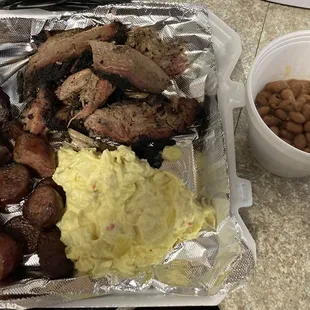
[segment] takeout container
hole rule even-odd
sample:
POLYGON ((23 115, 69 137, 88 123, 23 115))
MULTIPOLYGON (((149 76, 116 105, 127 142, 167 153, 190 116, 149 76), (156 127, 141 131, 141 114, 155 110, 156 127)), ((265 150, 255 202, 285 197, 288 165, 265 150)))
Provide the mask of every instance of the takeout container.
MULTIPOLYGON (((242 242, 250 249, 255 260, 256 258, 256 247, 255 242, 249 232, 242 220, 239 214, 239 209, 243 207, 248 207, 252 205, 252 198, 251 183, 247 180, 239 178, 236 173, 235 151, 233 121, 233 109, 244 106, 244 98, 245 92, 243 84, 231 81, 230 76, 241 54, 241 43, 239 35, 211 12, 209 10, 209 19, 212 31, 213 38, 213 45, 215 52, 218 74, 218 100, 225 136, 229 178, 230 194, 230 213, 234 218, 239 228, 242 242)), ((226 297, 227 291, 220 292, 213 296, 184 296, 173 294, 165 294, 153 289, 137 292, 114 292, 105 296, 94 298, 74 301, 62 304, 58 304, 57 307, 130 307, 152 307, 175 306, 205 306, 218 305, 226 297)), ((31 11, 13 12, 15 16, 29 17, 44 18, 53 16, 53 13, 49 13, 38 10, 37 12, 31 11)), ((2 11, 4 15, 13 13, 2 11)))
POLYGON ((259 115, 254 102, 257 93, 262 90, 266 83, 277 80, 298 79, 310 80, 310 31, 298 31, 280 37, 272 41, 259 53, 254 62, 248 76, 246 90, 247 92, 246 105, 249 117, 249 139, 251 148, 254 155, 258 162, 267 170, 281 177, 294 178, 310 176, 310 154, 297 149, 282 140, 271 131, 259 115))

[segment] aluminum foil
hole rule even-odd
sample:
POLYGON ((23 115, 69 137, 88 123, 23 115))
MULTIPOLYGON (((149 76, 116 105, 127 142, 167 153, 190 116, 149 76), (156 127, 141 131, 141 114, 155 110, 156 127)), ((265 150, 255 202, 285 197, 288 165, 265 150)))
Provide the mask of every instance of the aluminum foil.
MULTIPOLYGON (((66 12, 60 17, 48 20, 42 19, 0 19, 1 42, 31 42, 31 36, 37 34, 42 30, 66 30, 79 27, 83 28, 108 23, 117 20, 129 26, 153 26, 164 41, 177 39, 185 46, 191 65, 182 75, 176 78, 174 85, 166 92, 196 98, 204 105, 207 115, 200 128, 193 128, 192 134, 175 138, 183 153, 182 159, 175 164, 165 163, 161 169, 169 170, 181 177, 189 188, 196 193, 198 198, 213 206, 212 215, 197 239, 180 243, 169 253, 162 263, 153 267, 153 275, 151 279, 143 273, 132 279, 122 279, 114 276, 97 279, 88 276, 52 281, 42 278, 38 269, 39 264, 37 255, 26 257, 24 263, 26 273, 23 279, 0 286, 0 308, 19 308, 40 307, 94 296, 110 294, 116 291, 136 292, 155 288, 163 293, 209 296, 226 293, 242 283, 254 268, 254 260, 250 251, 241 241, 240 228, 235 220, 230 214, 229 181, 225 147, 225 138, 216 96, 217 90, 217 80, 215 56, 212 46, 212 36, 206 8, 190 5, 181 5, 158 3, 134 2, 130 4, 97 7, 91 11, 82 13, 66 12)), ((4 90, 10 95, 12 103, 17 112, 23 108, 23 104, 18 104, 16 75, 4 84, 4 90)), ((0 48, 1 61, 9 59, 10 55, 3 56, 0 48)), ((0 216, 3 222, 6 216, 0 216)))

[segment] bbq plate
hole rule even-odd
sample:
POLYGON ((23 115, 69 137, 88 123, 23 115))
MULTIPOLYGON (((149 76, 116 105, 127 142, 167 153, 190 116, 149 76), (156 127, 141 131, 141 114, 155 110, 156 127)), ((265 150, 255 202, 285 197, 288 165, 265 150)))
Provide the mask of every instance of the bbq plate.
MULTIPOLYGON (((191 63, 190 68, 177 78, 167 93, 196 98, 209 113, 202 125, 204 130, 199 132, 198 128, 193 128, 193 134, 175 137, 184 155, 177 164, 165 163, 162 168, 173 172, 183 179, 186 185, 200 197, 204 197, 213 203, 216 216, 216 225, 201 232, 197 240, 183 242, 177 245, 160 265, 154 267, 155 278, 146 281, 143 274, 131 279, 121 279, 117 277, 107 277, 96 279, 87 276, 63 280, 51 281, 46 279, 29 277, 26 272, 25 279, 0 287, 0 295, 8 295, 1 302, 1 307, 26 308, 36 306, 47 306, 72 301, 68 306, 96 306, 100 307, 186 305, 207 305, 218 304, 229 291, 242 283, 253 269, 255 260, 255 245, 238 214, 238 208, 251 205, 251 194, 249 182, 237 178, 235 170, 232 118, 232 109, 243 104, 243 85, 231 82, 229 77, 241 51, 240 39, 235 33, 205 8, 193 6, 134 2, 130 4, 99 7, 90 12, 80 13, 66 12, 61 16, 42 11, 10 12, 12 19, 4 18, 0 21, 0 28, 14 30, 1 38, 2 42, 31 42, 31 36, 37 34, 42 30, 66 30, 79 27, 83 28, 107 23, 118 20, 128 25, 152 25, 164 41, 179 37, 184 43, 191 63), (228 56, 224 51, 229 45, 233 48, 228 56), (83 301, 81 299, 100 296, 104 297, 83 301)), ((19 112, 24 106, 18 103, 16 75, 5 83, 4 90, 10 95, 12 103, 19 112)), ((37 256, 33 255, 25 260, 24 265, 30 270, 38 265, 37 256)), ((2 60, 7 61, 11 57, 7 57, 2 60)))

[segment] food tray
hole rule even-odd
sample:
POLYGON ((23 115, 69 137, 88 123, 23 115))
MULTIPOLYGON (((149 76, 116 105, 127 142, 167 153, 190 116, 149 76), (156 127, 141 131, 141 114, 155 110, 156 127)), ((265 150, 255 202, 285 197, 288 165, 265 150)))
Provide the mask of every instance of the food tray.
MULTIPOLYGON (((238 212, 241 207, 247 207, 252 205, 252 198, 251 185, 249 181, 238 178, 236 174, 235 151, 233 120, 233 109, 244 106, 244 88, 243 84, 231 81, 230 76, 241 54, 241 43, 239 35, 236 33, 217 17, 213 13, 209 11, 209 18, 213 35, 213 41, 217 64, 219 85, 218 92, 218 99, 221 112, 223 125, 226 138, 228 168, 230 183, 230 191, 231 213, 235 218, 240 227, 242 240, 252 252, 256 260, 256 247, 254 241, 242 220, 238 212)), ((75 301, 64 304, 56 305, 59 307, 131 307, 164 306, 189 306, 198 305, 200 306, 217 305, 225 298, 225 294, 221 293, 211 297, 166 295, 154 290, 131 293, 113 293, 110 295, 84 300, 75 301)), ((2 17, 34 17, 39 18, 56 17, 60 13, 53 13, 40 10, 22 10, 13 12, 5 11, 0 11, 2 17)))

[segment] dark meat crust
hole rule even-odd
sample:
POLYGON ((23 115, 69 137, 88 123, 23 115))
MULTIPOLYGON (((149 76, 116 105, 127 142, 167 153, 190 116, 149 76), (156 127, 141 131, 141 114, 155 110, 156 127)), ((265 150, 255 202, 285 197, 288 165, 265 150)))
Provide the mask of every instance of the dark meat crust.
POLYGON ((75 113, 73 108, 70 106, 63 106, 59 108, 58 106, 53 106, 51 110, 45 115, 44 120, 45 123, 47 128, 51 130, 62 131, 63 131, 67 130, 67 126, 70 120, 74 117, 75 113))
POLYGON ((45 139, 39 137, 32 134, 24 134, 17 138, 16 143, 14 148, 13 157, 16 162, 24 164, 28 166, 33 169, 37 176, 43 178, 52 176, 56 168, 56 155, 52 148, 45 139))
POLYGON ((40 264, 43 269, 47 274, 50 279, 57 279, 64 278, 72 276, 74 268, 73 267, 73 263, 66 257, 65 252, 65 246, 60 240, 60 233, 57 229, 47 233, 42 233, 39 240, 38 249, 38 253, 40 264))
POLYGON ((22 252, 19 246, 14 239, 13 239, 8 235, 4 233, 0 233, 0 280, 4 279, 15 270, 20 263, 22 259, 22 252))
POLYGON ((38 183, 37 188, 41 187, 42 186, 51 186, 54 190, 58 192, 62 199, 65 204, 66 199, 66 195, 65 192, 61 186, 55 183, 53 179, 50 177, 42 180, 38 183))
POLYGON ((6 129, 8 123, 11 119, 12 117, 10 104, 10 100, 8 95, 3 91, 1 87, 0 88, 0 130, 3 131, 6 129))
POLYGON ((99 80, 89 68, 83 70, 69 76, 56 91, 56 94, 59 100, 63 101, 65 104, 72 105, 79 105, 78 99, 79 101, 78 95, 84 87, 87 87, 91 80, 94 75, 97 81, 98 80, 99 80))
POLYGON ((23 208, 23 214, 26 219, 32 224, 36 227, 45 229, 50 228, 58 223, 61 219, 63 215, 64 211, 64 206, 63 201, 61 197, 58 192, 51 187, 52 186, 40 186, 35 189, 29 197, 25 204, 23 208))
POLYGON ((38 90, 37 95, 35 99, 29 103, 22 113, 20 118, 23 124, 23 129, 32 133, 36 135, 42 134, 46 128, 44 119, 50 112, 52 108, 52 100, 51 95, 46 88, 42 88, 38 90))
POLYGON ((90 48, 86 50, 77 58, 70 71, 71 74, 73 74, 83 70, 91 67, 93 63, 93 58, 91 49, 90 48))
POLYGON ((117 85, 118 89, 123 91, 124 90, 130 89, 135 90, 136 88, 132 86, 128 80, 129 79, 124 78, 124 77, 117 74, 108 73, 100 70, 97 70, 93 68, 91 68, 91 69, 95 75, 96 75, 102 79, 107 80, 113 85, 117 85))
POLYGON ((24 76, 24 97, 27 98, 32 95, 34 90, 37 85, 35 82, 39 80, 43 83, 50 81, 57 81, 61 75, 61 78, 68 76, 72 66, 76 60, 83 52, 89 48, 89 40, 110 40, 116 35, 120 27, 120 23, 114 23, 75 33, 62 33, 48 38, 47 41, 40 45, 37 53, 32 56, 26 69, 24 76), (65 63, 69 64, 63 69, 65 63), (68 63, 68 59, 72 61, 72 63, 68 63))
POLYGON ((160 93, 166 89, 170 82, 170 78, 168 76, 155 62, 129 46, 123 45, 115 45, 111 43, 91 40, 90 43, 93 53, 93 58, 95 70, 101 71, 113 74, 119 75, 128 80, 133 86, 142 91, 153 93, 160 93))
POLYGON ((31 254, 37 251, 38 243, 39 239, 40 231, 21 216, 18 216, 13 218, 5 224, 4 229, 5 231, 21 244, 22 248, 24 254, 31 254))
POLYGON ((0 166, 2 166, 6 165, 11 162, 12 158, 12 155, 9 149, 5 146, 0 145, 0 166))
POLYGON ((58 106, 53 106, 53 108, 50 113, 45 116, 44 121, 48 129, 53 130, 62 131, 66 131, 68 128, 70 122, 70 128, 72 128, 82 133, 88 134, 86 128, 85 130, 84 123, 80 120, 73 118, 77 115, 78 111, 75 107, 69 106, 63 106, 59 108, 58 106))
POLYGON ((154 30, 148 27, 134 27, 128 32, 128 36, 126 44, 137 50, 154 61, 156 63, 170 76, 174 76, 183 73, 188 66, 188 60, 185 54, 183 46, 176 42, 165 42, 158 38, 158 36, 154 30))
POLYGON ((115 90, 111 83, 107 80, 101 79, 96 75, 89 69, 84 69, 68 77, 61 86, 57 88, 56 94, 58 98, 66 104, 76 106, 82 103, 83 109, 76 114, 75 119, 84 119, 90 115, 96 109, 104 104, 107 99, 111 94, 115 90))
POLYGON ((13 140, 16 141, 16 139, 20 136, 25 133, 23 130, 22 124, 20 122, 16 121, 12 121, 8 123, 7 133, 8 137, 13 140))
POLYGON ((168 139, 154 140, 143 137, 142 136, 139 140, 131 145, 132 150, 133 150, 138 158, 142 159, 146 159, 151 167, 159 169, 161 166, 163 162, 162 153, 161 153, 166 146, 171 146, 176 144, 176 141, 172 139, 168 139))
POLYGON ((38 46, 42 44, 48 40, 46 39, 50 39, 50 42, 52 42, 56 40, 64 39, 64 38, 72 36, 85 30, 86 29, 79 28, 75 28, 65 31, 48 31, 44 30, 39 33, 38 35, 32 36, 32 41, 38 46))
POLYGON ((99 109, 87 118, 85 122, 85 127, 95 135, 103 137, 108 137, 117 142, 129 144, 136 141, 141 137, 147 137, 153 139, 161 139, 168 138, 176 134, 180 134, 185 132, 186 128, 192 125, 198 113, 199 105, 195 99, 180 98, 180 99, 175 98, 170 101, 163 96, 159 96, 156 101, 151 104, 132 101, 123 102, 119 104, 115 104, 107 108, 99 109))
POLYGON ((29 191, 30 193, 31 182, 29 170, 23 165, 19 164, 11 164, 13 165, 2 167, 0 170, 0 208, 7 204, 19 203, 21 199, 28 195, 29 191))
POLYGON ((76 58, 72 58, 60 63, 55 63, 49 64, 39 70, 37 70, 26 78, 25 75, 22 81, 23 85, 19 87, 18 91, 23 91, 23 94, 20 93, 20 99, 26 100, 28 101, 36 97, 37 88, 43 88, 47 86, 54 88, 62 84, 63 81, 70 75, 72 67, 76 61, 76 58))

